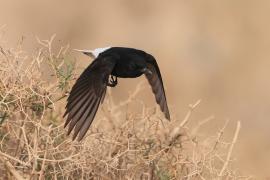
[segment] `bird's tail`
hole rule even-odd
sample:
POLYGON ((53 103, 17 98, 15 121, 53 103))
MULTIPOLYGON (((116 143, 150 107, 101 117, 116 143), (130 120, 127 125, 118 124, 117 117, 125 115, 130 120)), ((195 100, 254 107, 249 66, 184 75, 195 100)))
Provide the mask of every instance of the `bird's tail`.
POLYGON ((72 49, 75 51, 82 52, 84 54, 93 58, 95 58, 95 56, 93 52, 93 50, 84 50, 76 49, 72 49))

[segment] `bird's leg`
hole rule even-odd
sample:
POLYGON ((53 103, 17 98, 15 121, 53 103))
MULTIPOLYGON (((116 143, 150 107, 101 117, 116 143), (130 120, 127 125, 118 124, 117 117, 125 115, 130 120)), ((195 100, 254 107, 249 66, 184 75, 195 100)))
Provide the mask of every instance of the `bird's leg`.
POLYGON ((117 85, 118 82, 117 79, 116 75, 115 77, 111 75, 109 80, 107 84, 107 86, 114 87, 117 85))

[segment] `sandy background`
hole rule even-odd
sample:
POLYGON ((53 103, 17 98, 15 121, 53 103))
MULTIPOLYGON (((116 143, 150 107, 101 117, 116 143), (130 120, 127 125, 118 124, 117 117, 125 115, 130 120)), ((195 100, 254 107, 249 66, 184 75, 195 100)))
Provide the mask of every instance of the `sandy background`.
MULTIPOLYGON (((193 118, 193 124, 211 115, 215 115, 215 119, 205 126, 204 135, 215 135, 216 130, 221 127, 226 119, 231 119, 226 133, 230 139, 238 119, 243 123, 239 139, 234 152, 238 167, 243 173, 265 178, 269 176, 270 160, 270 77, 270 24, 269 20, 270 12, 270 1, 232 0, 221 1, 211 0, 198 1, 192 0, 173 0, 169 1, 145 0, 130 1, 124 0, 107 1, 103 0, 96 1, 84 0, 77 1, 29 0, 22 1, 8 0, 0 0, 0 27, 6 32, 2 36, 1 43, 8 47, 15 47, 23 35, 24 39, 24 49, 30 52, 36 50, 35 36, 48 40, 52 34, 57 33, 57 39, 55 47, 69 43, 72 48, 92 48, 111 46, 128 46, 143 49, 154 55, 158 61, 164 78, 170 108, 173 118, 183 118, 188 108, 188 104, 193 103, 199 99, 203 99, 201 105, 195 112, 193 118)), ((120 85, 112 91, 117 96, 124 99, 126 94, 143 78, 130 81, 120 79, 120 85)), ((82 69, 90 62, 88 58, 75 52, 74 54, 82 69)), ((146 90, 141 97, 149 100, 149 106, 153 104, 153 98, 150 91, 146 90)))

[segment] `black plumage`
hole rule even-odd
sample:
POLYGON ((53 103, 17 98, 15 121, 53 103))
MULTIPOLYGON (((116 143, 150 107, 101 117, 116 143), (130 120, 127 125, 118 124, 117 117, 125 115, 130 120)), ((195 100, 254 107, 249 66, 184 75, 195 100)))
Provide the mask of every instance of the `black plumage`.
POLYGON ((135 78, 145 74, 155 96, 156 100, 164 114, 166 119, 170 120, 170 116, 161 75, 157 62, 153 56, 143 51, 131 48, 117 47, 113 47, 100 50, 99 48, 99 52, 93 51, 80 50, 85 54, 96 58, 84 71, 78 79, 73 87, 67 100, 66 111, 63 117, 67 116, 65 127, 69 124, 68 131, 68 136, 74 128, 73 140, 78 136, 79 141, 84 137, 92 122, 98 109, 99 105, 103 100, 105 96, 107 86, 113 87, 117 85, 117 77, 124 78, 135 78))

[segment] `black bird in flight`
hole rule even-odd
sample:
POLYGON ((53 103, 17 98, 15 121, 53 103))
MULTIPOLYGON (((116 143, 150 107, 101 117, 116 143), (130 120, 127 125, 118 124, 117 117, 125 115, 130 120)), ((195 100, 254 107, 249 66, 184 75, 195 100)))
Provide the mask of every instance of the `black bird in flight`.
POLYGON ((135 78, 145 74, 146 77, 151 86, 157 102, 165 115, 166 119, 170 120, 170 116, 165 94, 165 92, 161 75, 157 62, 153 56, 141 50, 131 48, 119 47, 109 47, 105 48, 100 48, 93 50, 76 50, 96 59, 88 66, 77 80, 75 84, 72 88, 69 96, 67 100, 66 110, 64 116, 67 116, 65 127, 69 124, 68 131, 68 136, 74 128, 73 141, 78 135, 78 142, 84 137, 92 122, 98 109, 99 104, 103 102, 106 92, 107 86, 114 87, 117 85, 117 78, 135 78))

